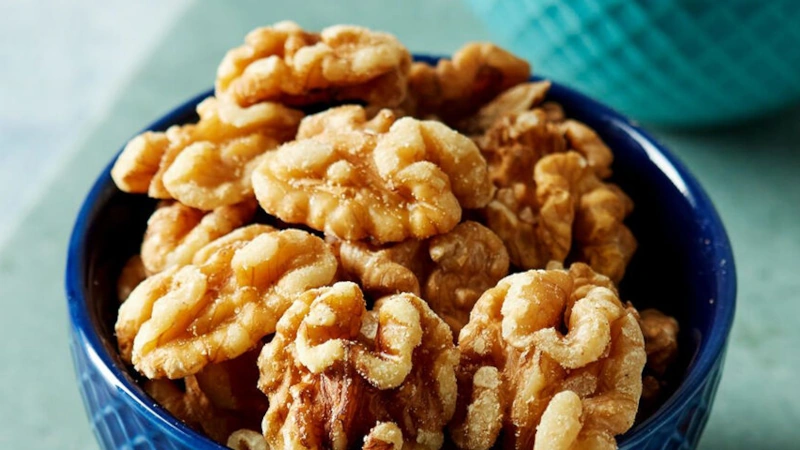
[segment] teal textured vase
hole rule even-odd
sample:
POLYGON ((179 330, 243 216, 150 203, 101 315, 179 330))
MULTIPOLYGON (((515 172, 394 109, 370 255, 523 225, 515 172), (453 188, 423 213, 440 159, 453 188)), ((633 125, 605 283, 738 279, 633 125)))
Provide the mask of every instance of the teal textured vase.
POLYGON ((567 84, 644 122, 676 126, 702 126, 729 123, 775 111, 800 101, 800 0, 485 0, 468 0, 477 16, 484 21, 499 43, 530 61, 539 75, 567 84))

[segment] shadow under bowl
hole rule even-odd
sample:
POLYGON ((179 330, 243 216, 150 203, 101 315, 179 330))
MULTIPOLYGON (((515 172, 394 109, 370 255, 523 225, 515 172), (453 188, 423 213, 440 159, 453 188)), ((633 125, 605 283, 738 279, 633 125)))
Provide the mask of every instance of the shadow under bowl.
MULTIPOLYGON (((640 243, 620 289, 623 300, 630 300, 639 308, 656 307, 680 320, 679 386, 658 410, 619 439, 620 449, 680 449, 695 448, 709 415, 722 370, 726 345, 734 316, 736 289, 735 269, 729 240, 719 217, 705 192, 683 164, 650 136, 621 115, 578 93, 554 82, 547 99, 561 103, 568 115, 594 128, 615 153, 614 179, 631 197, 637 206, 627 222, 640 243)), ((117 311, 116 281, 124 262, 138 251, 148 218, 156 202, 142 195, 124 194, 116 188, 109 174, 113 161, 102 172, 85 199, 76 220, 69 245, 65 280, 71 330, 71 347, 79 387, 95 435, 104 449, 224 449, 188 427, 153 401, 137 383, 142 379, 119 358, 113 329, 117 311)), ((191 99, 148 127, 149 130, 165 130, 168 126, 196 121, 195 105, 214 92, 209 91, 191 99)), ((420 56, 416 59, 432 62, 437 58, 420 56)))

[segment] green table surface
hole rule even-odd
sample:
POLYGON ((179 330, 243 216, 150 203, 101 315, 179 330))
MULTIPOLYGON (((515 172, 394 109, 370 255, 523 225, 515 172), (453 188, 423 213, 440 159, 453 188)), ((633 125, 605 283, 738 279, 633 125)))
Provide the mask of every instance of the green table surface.
MULTIPOLYGON (((357 23, 395 33, 413 52, 450 53, 466 41, 490 39, 486 29, 459 2, 448 0, 411 1, 386 3, 354 1, 271 2, 241 1, 196 1, 189 4, 118 93, 98 121, 84 126, 84 139, 68 151, 25 214, 0 245, 0 432, 0 448, 61 449, 97 448, 79 398, 68 351, 66 307, 62 284, 67 239, 78 207, 93 180, 118 149, 137 130, 191 96, 211 86, 217 65, 225 50, 240 43, 244 34, 253 27, 289 18, 313 29, 336 23, 357 23)), ((797 325, 800 304, 800 109, 730 128, 688 132, 653 130, 690 168, 710 194, 723 219, 733 243, 739 280, 738 307, 724 374, 712 415, 700 446, 705 449, 798 448, 800 440, 800 384, 795 380, 800 369, 800 329, 797 325)))

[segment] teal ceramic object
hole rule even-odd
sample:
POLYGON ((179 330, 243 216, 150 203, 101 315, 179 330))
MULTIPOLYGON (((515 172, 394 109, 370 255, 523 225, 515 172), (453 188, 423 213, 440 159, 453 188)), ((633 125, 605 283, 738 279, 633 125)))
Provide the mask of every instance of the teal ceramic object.
POLYGON ((800 0, 468 0, 474 11, 486 24, 499 43, 532 62, 538 74, 567 84, 641 121, 670 126, 702 126, 729 123, 776 111, 800 100, 800 0))

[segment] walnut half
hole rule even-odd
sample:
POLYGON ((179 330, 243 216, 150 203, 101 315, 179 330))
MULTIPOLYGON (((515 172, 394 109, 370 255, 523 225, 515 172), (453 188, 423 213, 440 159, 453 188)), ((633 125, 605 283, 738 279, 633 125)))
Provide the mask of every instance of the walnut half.
POLYGON ((462 355, 458 370, 459 390, 458 408, 450 428, 455 443, 462 449, 489 449, 502 433, 503 447, 516 449, 547 448, 616 448, 614 437, 627 431, 633 424, 642 390, 641 375, 645 362, 644 340, 634 312, 628 310, 621 304, 611 279, 595 274, 586 264, 577 263, 568 269, 533 270, 508 276, 482 296, 473 310, 469 322, 460 332, 459 345, 462 355))
POLYGON ((271 402, 262 424, 264 435, 271 448, 318 448, 345 449, 352 448, 366 438, 366 448, 398 448, 401 441, 403 447, 437 449, 443 445, 443 429, 454 412, 456 397, 455 367, 458 357, 449 328, 422 300, 411 294, 400 294, 381 298, 369 312, 360 289, 354 283, 340 282, 330 287, 312 290, 300 296, 279 321, 275 338, 263 348, 259 361, 261 376, 259 385, 271 402))

